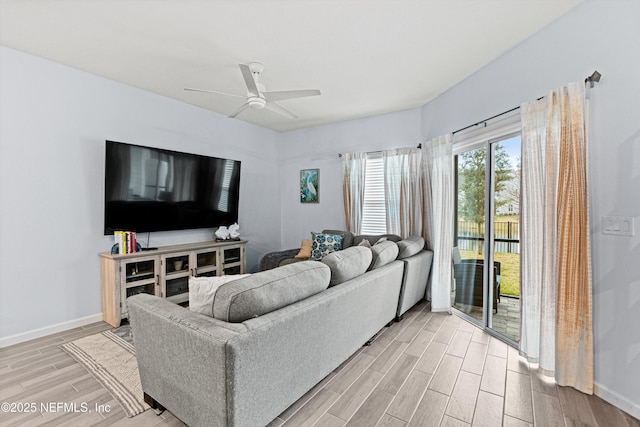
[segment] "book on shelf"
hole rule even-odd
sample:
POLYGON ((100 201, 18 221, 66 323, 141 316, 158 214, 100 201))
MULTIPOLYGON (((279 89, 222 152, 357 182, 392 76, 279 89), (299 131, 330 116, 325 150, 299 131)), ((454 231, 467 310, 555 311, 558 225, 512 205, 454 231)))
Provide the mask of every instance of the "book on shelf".
POLYGON ((118 245, 119 250, 118 253, 121 254, 125 254, 138 252, 137 247, 137 233, 133 231, 114 231, 114 243, 118 245))

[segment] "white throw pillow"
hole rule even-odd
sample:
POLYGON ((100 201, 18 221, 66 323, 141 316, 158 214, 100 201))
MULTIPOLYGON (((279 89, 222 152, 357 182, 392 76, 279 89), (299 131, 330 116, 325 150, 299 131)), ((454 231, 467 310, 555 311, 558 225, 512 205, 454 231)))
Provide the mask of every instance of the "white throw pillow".
POLYGON ((250 276, 250 274, 241 274, 237 275, 231 275, 207 277, 189 277, 189 309, 192 311, 207 315, 208 316, 213 317, 213 303, 215 294, 219 287, 224 284, 235 280, 250 276))

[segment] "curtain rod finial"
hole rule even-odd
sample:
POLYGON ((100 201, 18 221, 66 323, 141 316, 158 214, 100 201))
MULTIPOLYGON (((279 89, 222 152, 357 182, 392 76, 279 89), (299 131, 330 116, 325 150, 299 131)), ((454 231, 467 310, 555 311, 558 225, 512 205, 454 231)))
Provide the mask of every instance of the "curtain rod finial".
POLYGON ((589 82, 590 83, 590 87, 593 88, 595 82, 599 82, 602 76, 601 73, 600 73, 596 70, 589 76, 585 79, 585 83, 589 82))

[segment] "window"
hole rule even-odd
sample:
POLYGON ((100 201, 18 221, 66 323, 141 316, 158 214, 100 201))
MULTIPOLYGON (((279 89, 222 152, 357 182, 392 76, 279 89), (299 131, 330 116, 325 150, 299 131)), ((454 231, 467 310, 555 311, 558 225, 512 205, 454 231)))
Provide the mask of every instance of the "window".
POLYGON ((421 170, 422 152, 416 148, 402 148, 377 152, 347 154, 344 165, 346 215, 349 228, 359 234, 393 234, 401 236, 419 235, 422 229, 422 174, 421 170))
POLYGON ((381 234, 385 234, 387 229, 386 224, 385 190, 384 187, 384 163, 381 155, 368 155, 367 159, 365 177, 365 189, 362 224, 361 233, 374 235, 381 234))

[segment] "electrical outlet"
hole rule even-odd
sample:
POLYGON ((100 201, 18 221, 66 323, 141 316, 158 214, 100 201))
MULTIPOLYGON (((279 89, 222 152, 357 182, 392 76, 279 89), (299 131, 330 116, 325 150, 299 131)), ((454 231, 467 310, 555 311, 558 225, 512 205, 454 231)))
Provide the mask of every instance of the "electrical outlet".
POLYGON ((634 217, 607 216, 603 216, 603 234, 617 235, 626 236, 635 236, 634 217))

